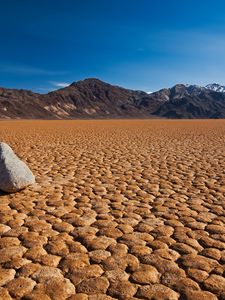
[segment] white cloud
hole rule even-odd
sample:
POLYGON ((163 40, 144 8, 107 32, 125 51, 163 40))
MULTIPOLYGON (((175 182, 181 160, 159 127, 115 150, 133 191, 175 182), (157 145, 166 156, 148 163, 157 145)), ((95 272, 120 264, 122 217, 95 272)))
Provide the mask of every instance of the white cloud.
POLYGON ((54 88, 50 88, 46 87, 47 88, 43 87, 39 87, 37 88, 33 91, 43 93, 50 92, 56 90, 54 88))
POLYGON ((49 81, 48 84, 48 86, 42 87, 40 87, 36 88, 36 92, 41 93, 45 93, 54 91, 59 88, 63 88, 69 86, 70 84, 71 83, 61 82, 53 81, 49 81), (50 83, 51 86, 49 86, 50 83))
POLYGON ((49 81, 50 84, 56 87, 61 88, 66 87, 70 85, 70 83, 64 82, 49 81))

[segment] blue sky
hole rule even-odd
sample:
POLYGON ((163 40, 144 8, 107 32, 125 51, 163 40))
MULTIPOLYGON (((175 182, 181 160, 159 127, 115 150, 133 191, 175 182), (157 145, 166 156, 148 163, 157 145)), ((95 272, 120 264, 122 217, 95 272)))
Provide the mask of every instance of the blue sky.
POLYGON ((0 86, 5 87, 30 89, 37 92, 44 93, 63 86, 69 83, 89 77, 96 77, 110 83, 120 85, 128 88, 152 91, 165 87, 170 87, 177 83, 187 83, 203 85, 214 82, 225 84, 225 0, 190 0, 186 1, 170 0, 63 0, 0 0, 1 17, 0 22, 0 86))

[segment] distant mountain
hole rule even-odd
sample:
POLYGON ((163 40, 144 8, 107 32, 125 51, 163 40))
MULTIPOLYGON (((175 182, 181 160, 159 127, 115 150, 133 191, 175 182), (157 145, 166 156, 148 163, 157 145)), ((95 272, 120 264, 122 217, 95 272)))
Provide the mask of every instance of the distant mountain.
POLYGON ((225 118, 225 94, 201 87, 194 85, 189 85, 179 84, 169 89, 164 89, 150 95, 155 99, 161 99, 164 101, 162 104, 153 114, 159 116, 167 118, 225 118))
POLYGON ((95 78, 91 78, 73 83, 69 86, 50 93, 46 95, 44 95, 45 107, 48 111, 55 114, 60 118, 69 118, 73 117, 90 118, 104 117, 108 118, 127 117, 137 117, 135 116, 145 117, 149 116, 153 112, 160 106, 160 101, 149 97, 147 93, 140 91, 129 90, 118 86, 114 86, 95 78))
POLYGON ((26 90, 8 89, 4 88, 0 88, 0 119, 17 119, 24 118, 28 119, 47 118, 52 118, 55 116, 44 108, 45 104, 41 95, 26 90))
POLYGON ((50 118, 57 119, 84 118, 109 118, 132 117, 149 117, 160 105, 160 101, 149 97, 147 93, 140 91, 129 90, 118 86, 114 86, 94 78, 92 78, 72 83, 70 86, 54 91, 44 95, 36 94, 30 91, 7 89, 0 89, 0 118, 41 118, 46 119, 50 118))
POLYGON ((62 119, 85 118, 225 118, 225 93, 212 90, 208 88, 191 85, 178 84, 171 88, 161 90, 150 94, 145 92, 126 89, 118 86, 111 85, 95 78, 91 78, 73 83, 69 86, 43 95, 24 90, 8 89, 0 88, 0 119, 8 118, 41 119, 62 119))
POLYGON ((225 86, 220 85, 215 83, 211 84, 206 85, 206 86, 205 88, 210 90, 218 92, 225 93, 225 86))

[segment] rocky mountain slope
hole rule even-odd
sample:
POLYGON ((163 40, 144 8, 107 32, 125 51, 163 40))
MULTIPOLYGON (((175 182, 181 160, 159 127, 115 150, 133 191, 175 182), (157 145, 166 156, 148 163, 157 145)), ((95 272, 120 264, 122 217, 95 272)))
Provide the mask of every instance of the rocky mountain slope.
POLYGON ((136 91, 114 86, 94 78, 84 80, 72 83, 70 86, 43 95, 24 90, 8 89, 0 88, 0 118, 49 119, 93 118, 193 118, 225 118, 225 93, 219 92, 206 88, 193 85, 184 85, 180 84, 168 89, 163 89, 154 93, 149 94, 142 91, 136 91))

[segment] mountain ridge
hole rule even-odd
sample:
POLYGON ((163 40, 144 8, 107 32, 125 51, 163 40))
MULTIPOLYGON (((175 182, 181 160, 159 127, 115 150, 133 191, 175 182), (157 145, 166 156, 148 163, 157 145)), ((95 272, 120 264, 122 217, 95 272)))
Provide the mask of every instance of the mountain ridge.
POLYGON ((170 88, 166 88, 149 94, 143 91, 127 89, 116 85, 112 85, 96 78, 89 78, 82 80, 71 83, 69 86, 44 94, 39 94, 28 90, 0 88, 0 119, 65 119, 88 118, 225 118, 225 92, 221 92, 215 91, 216 88, 221 90, 219 85, 213 84, 206 87, 201 87, 194 85, 178 84, 170 88))
POLYGON ((213 91, 225 93, 225 86, 219 85, 221 84, 214 83, 213 84, 209 84, 204 87, 207 89, 209 89, 213 91))

